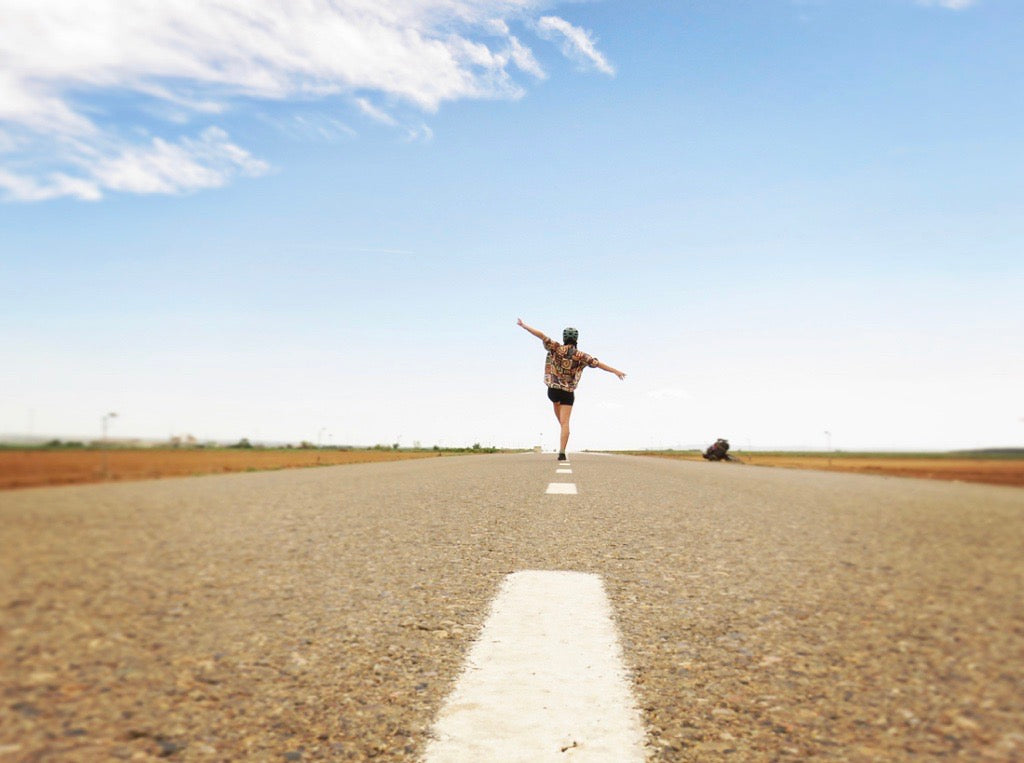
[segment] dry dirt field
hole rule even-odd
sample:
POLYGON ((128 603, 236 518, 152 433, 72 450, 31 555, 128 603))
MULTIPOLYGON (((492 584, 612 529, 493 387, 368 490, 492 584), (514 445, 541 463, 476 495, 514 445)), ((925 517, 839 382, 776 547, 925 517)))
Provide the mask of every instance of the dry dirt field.
MULTIPOLYGON (((740 453, 736 456, 745 464, 758 466, 794 468, 959 481, 1003 485, 1024 486, 1024 459, 966 458, 936 457, 932 458, 914 456, 905 458, 897 456, 865 457, 845 454, 833 456, 740 453)), ((659 453, 650 455, 699 461, 703 460, 699 454, 685 453, 659 453)), ((730 468, 736 465, 721 462, 708 464, 713 467, 730 468)))
MULTIPOLYGON (((164 477, 385 461, 412 458, 436 457, 439 453, 375 450, 251 450, 241 449, 179 450, 165 449, 65 450, 0 450, 0 489, 117 480, 134 480, 164 477)), ((1018 486, 1024 486, 1024 459, 1009 459, 896 457, 829 456, 741 453, 737 455, 747 465, 852 472, 1018 486)), ((650 453, 641 451, 634 454, 703 461, 697 453, 650 453)), ((733 464, 717 463, 708 465, 714 468, 732 468, 733 464)))
POLYGON ((13 449, 0 451, 0 489, 119 480, 135 480, 161 477, 332 465, 429 457, 437 457, 440 453, 378 450, 325 450, 173 449, 55 450, 13 449))

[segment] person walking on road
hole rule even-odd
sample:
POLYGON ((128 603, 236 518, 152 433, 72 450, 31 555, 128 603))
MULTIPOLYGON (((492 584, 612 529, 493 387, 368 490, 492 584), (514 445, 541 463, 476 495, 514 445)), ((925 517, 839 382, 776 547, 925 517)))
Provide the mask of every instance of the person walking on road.
POLYGON ((569 423, 574 401, 574 390, 578 384, 584 368, 591 367, 600 369, 616 375, 620 380, 624 379, 626 374, 577 349, 579 332, 576 328, 568 327, 563 330, 562 344, 557 343, 542 332, 524 323, 520 317, 516 324, 541 340, 547 352, 544 381, 548 389, 547 398, 553 403, 554 413, 560 425, 560 445, 558 460, 564 461, 570 431, 569 423))

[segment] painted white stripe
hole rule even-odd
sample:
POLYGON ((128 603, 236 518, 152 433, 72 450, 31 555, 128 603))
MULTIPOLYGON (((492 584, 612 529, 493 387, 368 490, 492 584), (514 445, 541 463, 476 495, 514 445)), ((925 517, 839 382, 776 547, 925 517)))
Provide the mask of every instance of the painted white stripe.
POLYGON ((549 483, 546 493, 549 494, 570 494, 574 495, 577 494, 577 489, 575 483, 549 483))
POLYGON ((556 474, 572 474, 572 470, 567 468, 565 469, 556 469, 556 474))
POLYGON ((476 763, 480 761, 500 761, 504 763, 536 763, 573 761, 628 763, 644 761, 644 730, 622 661, 609 603, 598 575, 564 571, 521 571, 506 577, 479 637, 470 650, 464 672, 439 715, 425 753, 425 763, 476 763))

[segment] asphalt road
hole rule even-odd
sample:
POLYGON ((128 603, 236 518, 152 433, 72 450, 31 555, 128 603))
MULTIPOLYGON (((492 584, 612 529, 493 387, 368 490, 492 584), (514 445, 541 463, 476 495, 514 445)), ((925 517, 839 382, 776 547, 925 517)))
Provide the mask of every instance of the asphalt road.
POLYGON ((598 455, 573 455, 571 476, 556 475, 554 457, 527 453, 0 492, 0 760, 413 760, 422 752, 429 730, 505 575, 519 570, 568 570, 600 574, 610 598, 653 760, 775 760, 1024 759, 1024 489, 598 455), (549 482, 572 480, 577 495, 546 495, 549 482))

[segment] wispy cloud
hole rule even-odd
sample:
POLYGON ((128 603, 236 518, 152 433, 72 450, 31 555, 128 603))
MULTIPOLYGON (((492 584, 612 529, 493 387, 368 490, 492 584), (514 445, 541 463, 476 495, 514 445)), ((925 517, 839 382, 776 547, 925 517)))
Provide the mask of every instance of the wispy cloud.
POLYGON ((554 16, 543 16, 538 23, 538 30, 543 34, 549 37, 559 36, 563 39, 562 49, 564 54, 587 67, 592 67, 608 75, 615 75, 615 70, 607 60, 598 50, 592 35, 589 31, 575 26, 564 19, 554 16))
POLYGON ((519 71, 541 80, 546 75, 529 48, 509 29, 512 22, 563 38, 563 47, 608 73, 612 71, 587 32, 555 17, 545 17, 533 28, 529 14, 552 5, 554 0, 388 0, 211 0, 207 2, 134 0, 4 0, 0 41, 0 187, 10 199, 37 200, 67 196, 98 200, 105 192, 172 193, 221 185, 235 175, 256 176, 269 167, 234 142, 225 126, 238 115, 238 104, 253 100, 311 102, 339 94, 363 114, 413 140, 429 140, 431 132, 421 119, 448 101, 470 98, 519 98, 525 90, 513 77, 519 71))
POLYGON ((389 126, 393 126, 397 125, 397 121, 393 117, 374 105, 367 98, 356 98, 355 102, 359 109, 362 113, 375 121, 389 126))
POLYGON ((87 165, 100 188, 138 193, 175 193, 180 191, 220 187, 236 174, 255 176, 264 174, 269 168, 265 162, 255 159, 245 150, 231 142, 224 130, 211 126, 196 139, 184 138, 175 144, 155 137, 149 145, 127 147, 116 156, 101 157, 87 165))
POLYGON ((321 140, 329 142, 335 142, 342 139, 350 139, 357 136, 357 132, 351 127, 337 119, 317 114, 308 115, 296 114, 286 123, 277 123, 280 129, 287 134, 299 140, 321 140))
POLYGON ((919 5, 930 6, 937 6, 952 10, 964 10, 977 4, 977 0, 916 0, 919 5))
POLYGON ((417 126, 407 126, 405 129, 405 138, 407 142, 430 142, 433 138, 434 132, 426 123, 421 123, 417 126))
POLYGON ((227 133, 216 127, 209 127, 197 137, 184 137, 175 142, 153 137, 148 143, 95 144, 85 141, 68 141, 64 156, 65 163, 77 174, 56 170, 40 173, 11 171, 0 167, 0 187, 12 198, 25 201, 43 201, 63 197, 71 197, 88 201, 98 201, 106 190, 144 194, 159 193, 178 193, 195 190, 221 187, 236 175, 259 176, 270 170, 267 163, 252 157, 249 152, 230 141, 227 133))
POLYGON ((50 173, 46 178, 38 180, 31 176, 15 174, 0 167, 0 189, 5 190, 10 197, 25 201, 44 201, 67 196, 91 201, 98 200, 102 196, 95 182, 72 177, 60 172, 50 173))
POLYGON ((507 23, 500 19, 493 19, 490 23, 491 28, 498 36, 506 39, 508 44, 506 55, 519 69, 532 75, 538 79, 546 79, 547 75, 534 56, 532 51, 516 37, 512 35, 507 23))

